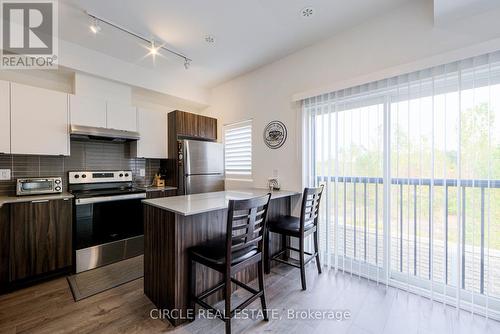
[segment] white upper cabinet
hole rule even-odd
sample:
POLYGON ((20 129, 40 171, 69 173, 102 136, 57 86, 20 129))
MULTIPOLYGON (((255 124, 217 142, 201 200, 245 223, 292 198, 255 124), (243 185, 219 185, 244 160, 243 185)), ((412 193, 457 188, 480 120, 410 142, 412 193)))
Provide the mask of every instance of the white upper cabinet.
POLYGON ((106 127, 106 101, 102 99, 72 95, 70 95, 70 106, 71 124, 74 125, 90 126, 95 127, 106 127))
POLYGON ((107 121, 107 128, 121 130, 133 131, 137 131, 137 109, 136 107, 121 103, 108 101, 107 106, 107 111, 106 115, 107 121))
POLYGON ((15 83, 11 83, 11 148, 13 154, 59 155, 69 155, 69 127, 68 94, 19 84, 15 83))
POLYGON ((134 144, 136 149, 135 153, 136 157, 146 158, 165 159, 167 158, 167 113, 165 112, 156 111, 139 108, 138 111, 138 130, 140 134, 140 139, 134 144))
POLYGON ((137 131, 137 108, 125 103, 111 101, 107 101, 103 99, 91 97, 87 97, 75 95, 70 95, 70 103, 71 125, 79 125, 133 131, 137 131))
POLYGON ((0 153, 10 153, 10 92, 10 86, 9 82, 0 81, 0 153))

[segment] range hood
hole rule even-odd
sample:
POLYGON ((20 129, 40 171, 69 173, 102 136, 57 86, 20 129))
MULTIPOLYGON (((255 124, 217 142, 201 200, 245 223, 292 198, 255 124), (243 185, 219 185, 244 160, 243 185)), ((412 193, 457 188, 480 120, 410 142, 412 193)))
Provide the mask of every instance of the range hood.
POLYGON ((103 140, 116 142, 120 142, 135 141, 141 138, 139 132, 120 130, 97 127, 84 126, 78 125, 71 125, 70 131, 70 135, 72 139, 87 140, 103 140))

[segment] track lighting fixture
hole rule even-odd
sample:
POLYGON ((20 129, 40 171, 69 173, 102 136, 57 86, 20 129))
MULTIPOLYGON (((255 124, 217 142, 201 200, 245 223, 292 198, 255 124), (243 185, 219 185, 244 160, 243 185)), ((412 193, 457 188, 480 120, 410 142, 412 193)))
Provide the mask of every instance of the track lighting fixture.
POLYGON ((176 51, 168 48, 162 44, 158 44, 155 40, 151 40, 145 37, 119 25, 107 20, 92 14, 85 12, 85 14, 89 17, 90 21, 90 30, 95 34, 99 33, 101 30, 100 24, 105 24, 111 27, 135 37, 143 41, 144 42, 148 43, 149 55, 153 56, 153 58, 160 53, 161 49, 183 59, 185 68, 189 69, 192 60, 183 54, 176 51))

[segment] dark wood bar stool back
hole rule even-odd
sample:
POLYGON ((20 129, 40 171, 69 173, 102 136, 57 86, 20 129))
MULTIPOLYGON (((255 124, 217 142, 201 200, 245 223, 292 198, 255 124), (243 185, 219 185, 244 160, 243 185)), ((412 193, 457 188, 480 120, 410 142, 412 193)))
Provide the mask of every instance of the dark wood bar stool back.
MULTIPOLYGON (((318 247, 318 220, 320 204, 323 191, 323 185, 317 188, 305 188, 303 194, 300 217, 286 216, 282 216, 268 223, 268 232, 277 233, 287 237, 294 237, 299 239, 299 249, 289 246, 285 241, 283 247, 280 251, 266 259, 266 272, 270 273, 270 261, 272 260, 299 268, 301 272, 301 279, 302 289, 306 291, 305 265, 315 258, 318 272, 321 275, 321 268, 318 247), (306 252, 304 248, 305 246, 305 238, 313 233, 314 249, 314 253, 306 252), (298 252, 300 257, 298 264, 289 260, 286 253, 291 250, 298 252), (305 259, 306 254, 310 258, 305 259)), ((266 244, 267 249, 266 254, 269 254, 270 245, 266 244)), ((269 237, 266 239, 269 241, 269 237)))
POLYGON ((268 320, 265 297, 264 285, 263 262, 264 233, 266 229, 267 214, 271 193, 265 196, 243 200, 229 200, 227 226, 227 232, 224 238, 209 241, 205 244, 191 248, 190 253, 191 264, 190 269, 190 294, 191 310, 197 304, 219 315, 223 314, 203 300, 221 289, 224 289, 225 309, 223 315, 219 317, 226 323, 226 333, 231 333, 231 319, 237 310, 243 309, 257 299, 261 298, 264 319, 268 320), (223 280, 215 286, 196 296, 196 262, 200 263, 223 274, 223 280), (253 264, 257 264, 258 270, 258 291, 251 287, 233 278, 235 274, 253 264), (233 309, 231 309, 231 282, 249 291, 252 295, 233 309))

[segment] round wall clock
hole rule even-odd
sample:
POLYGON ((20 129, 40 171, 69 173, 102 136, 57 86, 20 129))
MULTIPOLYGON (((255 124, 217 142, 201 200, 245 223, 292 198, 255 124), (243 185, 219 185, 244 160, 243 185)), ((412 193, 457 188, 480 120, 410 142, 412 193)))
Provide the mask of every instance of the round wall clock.
POLYGON ((272 149, 276 149, 281 147, 285 143, 287 136, 287 131, 286 127, 282 122, 278 121, 272 121, 265 127, 264 132, 264 140, 267 146, 272 149))

